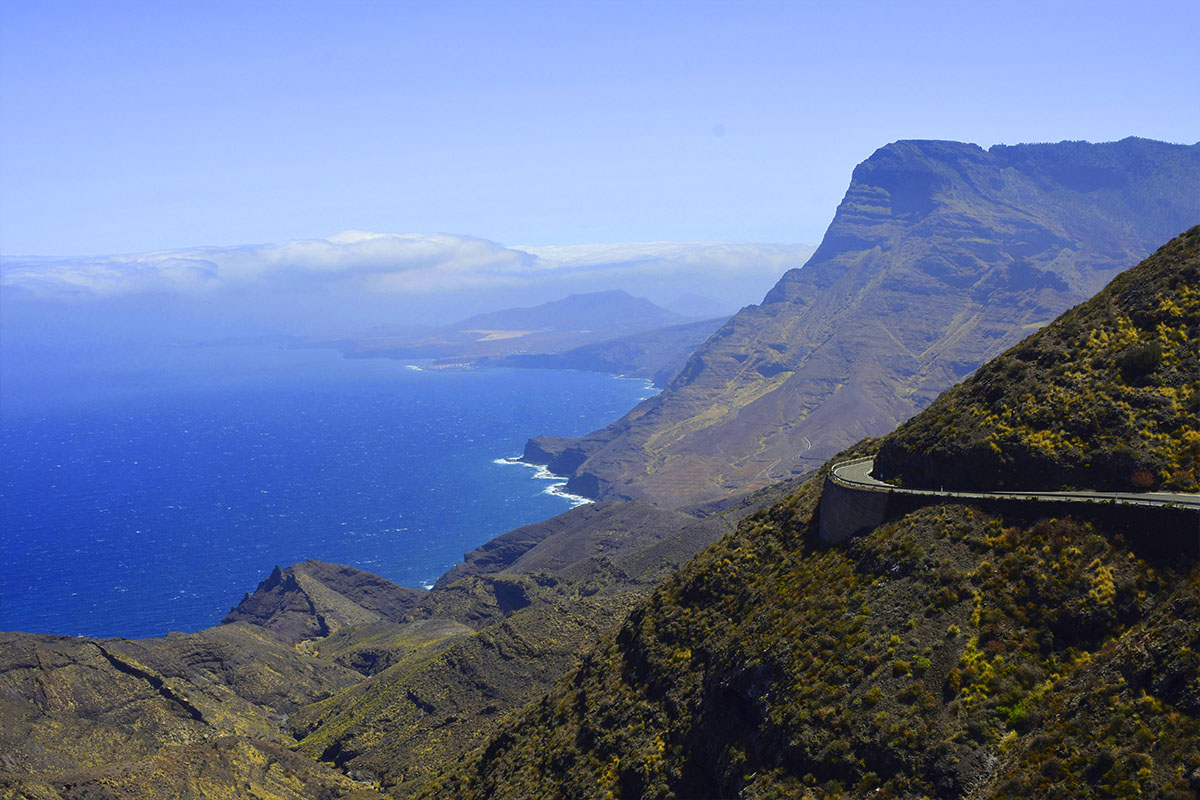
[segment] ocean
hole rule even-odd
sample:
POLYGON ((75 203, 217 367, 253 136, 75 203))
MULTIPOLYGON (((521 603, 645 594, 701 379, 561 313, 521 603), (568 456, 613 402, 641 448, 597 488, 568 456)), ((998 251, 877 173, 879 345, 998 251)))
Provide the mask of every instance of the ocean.
POLYGON ((312 558, 357 566, 407 586, 428 586, 467 551, 506 531, 566 511, 579 500, 554 493, 561 481, 502 459, 519 455, 528 436, 543 433, 577 435, 604 426, 652 392, 647 383, 592 373, 532 370, 437 371, 384 359, 344 359, 332 351, 241 345, 177 349, 154 368, 114 381, 111 376, 79 375, 70 391, 6 392, 0 431, 0 630, 99 636, 143 637, 210 627, 276 566, 312 558))

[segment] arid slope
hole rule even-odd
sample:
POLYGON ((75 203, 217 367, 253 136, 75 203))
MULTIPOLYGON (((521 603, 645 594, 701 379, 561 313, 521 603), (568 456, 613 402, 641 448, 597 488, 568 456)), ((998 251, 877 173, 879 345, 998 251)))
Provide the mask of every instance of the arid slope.
POLYGON ((1114 275, 1200 219, 1200 147, 1129 139, 1107 144, 1069 143, 983 148, 954 142, 904 141, 885 146, 859 166, 820 248, 803 268, 787 272, 759 306, 746 307, 709 339, 665 390, 607 428, 576 440, 536 438, 527 453, 571 477, 572 490, 599 497, 646 499, 670 505, 703 502, 811 469, 861 437, 887 433, 980 365, 1101 288, 1114 275))
MULTIPOLYGON (((426 798, 596 797, 645 798, 915 797, 962 798, 1195 797, 1200 790, 1200 575, 1189 512, 1142 509, 1133 520, 1101 505, 1088 510, 1087 519, 1044 518, 1035 503, 1011 504, 998 511, 951 503, 920 508, 839 545, 825 545, 816 534, 821 478, 753 517, 667 580, 550 693, 504 725, 485 744, 425 789, 426 798), (1155 537, 1187 535, 1183 551, 1155 537), (1165 513, 1177 515, 1174 532, 1158 527, 1165 513)), ((1102 335, 1109 314, 1133 319, 1146 296, 1162 301, 1192 290, 1194 231, 1173 242, 1098 299, 1107 314, 1077 317, 1080 336, 1102 335)), ((1090 352, 1045 364, 1027 363, 1029 381, 1065 374, 1085 387, 1090 352)), ((969 415, 987 399, 961 391, 947 395, 945 411, 969 415)), ((1129 430, 1140 431, 1154 410, 1135 404, 1129 430)), ((1170 373, 1148 369, 1138 378, 1147 389, 1170 373)), ((879 444, 868 441, 844 456, 868 452, 879 444)))

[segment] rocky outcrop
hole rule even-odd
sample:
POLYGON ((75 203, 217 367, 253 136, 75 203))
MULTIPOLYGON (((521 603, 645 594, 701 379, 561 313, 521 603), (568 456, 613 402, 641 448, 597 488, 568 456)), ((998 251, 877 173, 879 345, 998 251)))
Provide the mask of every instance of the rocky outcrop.
POLYGON ((716 518, 701 520, 679 512, 662 509, 643 503, 601 503, 587 505, 545 521, 508 532, 465 554, 463 563, 452 568, 440 578, 434 589, 443 589, 466 576, 499 573, 546 573, 561 576, 581 575, 586 572, 588 561, 600 558, 626 569, 628 577, 644 581, 655 578, 642 575, 641 562, 649 562, 646 556, 647 547, 657 549, 664 563, 680 563, 693 553, 712 543, 725 528, 716 518))
POLYGON ((540 436, 528 439, 520 461, 533 465, 544 466, 553 474, 569 476, 581 465, 586 458, 583 446, 578 440, 564 437, 540 436))
POLYGON ((584 457, 571 474, 570 490, 604 498, 628 498, 682 505, 708 500, 811 469, 855 440, 887 432, 986 361, 1102 287, 1119 270, 1138 262, 1158 245, 1200 219, 1200 145, 1183 146, 1130 138, 1109 144, 1066 143, 983 148, 954 142, 906 141, 885 146, 859 166, 821 246, 804 268, 788 271, 760 305, 741 310, 701 347, 665 390, 608 427, 571 443, 553 442, 560 469, 584 457))
POLYGON ((423 590, 399 586, 370 573, 350 567, 310 559, 282 570, 278 565, 253 593, 247 593, 239 604, 231 610, 221 624, 243 622, 266 628, 285 641, 296 642, 324 637, 348 627, 382 621, 400 622, 425 595, 423 590))

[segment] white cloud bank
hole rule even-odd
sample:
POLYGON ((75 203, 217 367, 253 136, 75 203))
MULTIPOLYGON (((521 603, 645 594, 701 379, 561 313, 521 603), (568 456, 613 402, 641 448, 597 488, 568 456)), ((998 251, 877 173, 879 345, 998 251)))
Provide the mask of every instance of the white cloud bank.
POLYGON ((41 295, 88 294, 103 297, 150 292, 200 293, 229 288, 301 288, 324 284, 342 284, 366 291, 449 291, 528 271, 537 258, 486 240, 447 235, 390 235, 349 231, 327 239, 294 241, 278 245, 252 245, 224 248, 198 248, 101 257, 9 259, 0 275, 0 284, 27 289, 41 295))
POLYGON ((13 257, 0 264, 0 285, 27 290, 42 297, 111 297, 152 293, 199 295, 227 290, 286 292, 338 289, 357 294, 425 294, 521 287, 570 290, 577 284, 626 288, 624 284, 648 281, 656 285, 679 282, 681 290, 692 291, 710 281, 773 280, 788 269, 802 264, 814 250, 811 246, 743 243, 627 243, 516 248, 479 238, 442 234, 383 234, 348 231, 329 238, 223 248, 204 247, 129 255, 68 258, 13 257))

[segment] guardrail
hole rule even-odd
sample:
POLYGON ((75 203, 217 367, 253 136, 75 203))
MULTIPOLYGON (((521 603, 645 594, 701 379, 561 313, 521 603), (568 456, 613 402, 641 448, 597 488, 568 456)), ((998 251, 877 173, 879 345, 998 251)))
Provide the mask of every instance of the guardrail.
POLYGON ((839 474, 842 469, 874 461, 874 456, 867 456, 836 463, 830 470, 830 476, 835 483, 851 488, 882 492, 893 492, 914 495, 976 499, 994 498, 1033 501, 1044 500, 1052 502, 1109 502, 1160 507, 1171 506, 1200 510, 1200 496, 1180 493, 1158 493, 1166 496, 1156 496, 1145 494, 1114 492, 1059 491, 1038 492, 1026 491, 967 492, 906 488, 876 480, 863 481, 839 474))
POLYGON ((1123 525, 1141 531, 1146 522, 1139 509, 1154 509, 1158 517, 1151 527, 1158 526, 1171 531, 1172 542, 1180 543, 1195 535, 1195 546, 1186 543, 1184 550, 1191 557, 1200 552, 1200 496, 1175 493, 1156 493, 1152 495, 1074 491, 1052 492, 1022 491, 974 492, 936 490, 899 487, 870 477, 874 456, 866 456, 837 463, 830 469, 820 503, 819 520, 819 536, 827 542, 837 542, 869 530, 885 521, 929 504, 944 501, 960 501, 984 504, 1046 504, 1051 507, 1048 513, 1079 514, 1086 516, 1104 515, 1110 522, 1119 517, 1123 525))

